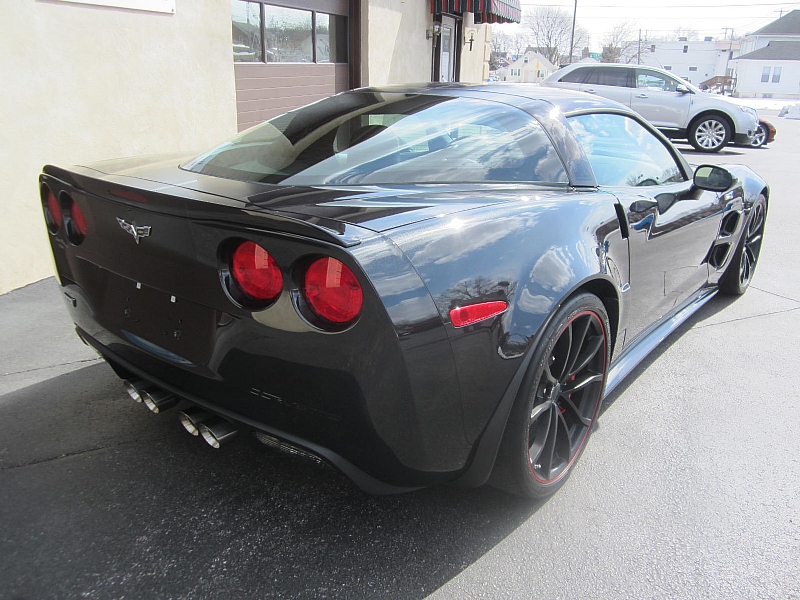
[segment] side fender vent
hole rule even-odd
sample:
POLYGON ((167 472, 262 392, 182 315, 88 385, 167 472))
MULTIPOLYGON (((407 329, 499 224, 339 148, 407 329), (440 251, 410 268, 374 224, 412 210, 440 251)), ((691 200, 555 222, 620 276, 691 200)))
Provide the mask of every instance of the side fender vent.
POLYGON ((731 246, 729 243, 723 243, 714 247, 712 251, 709 263, 714 269, 719 269, 723 265, 724 265, 729 253, 731 246))
POLYGON ((720 229, 720 237, 726 237, 735 233, 738 227, 740 219, 740 214, 737 212, 731 212, 723 218, 720 229))

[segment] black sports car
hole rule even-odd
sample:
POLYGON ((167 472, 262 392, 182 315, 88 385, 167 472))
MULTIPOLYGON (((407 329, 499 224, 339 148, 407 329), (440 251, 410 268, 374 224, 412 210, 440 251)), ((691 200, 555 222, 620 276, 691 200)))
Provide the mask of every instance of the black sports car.
POLYGON ((60 283, 80 337, 99 352, 125 381, 130 395, 157 413, 181 402, 180 418, 187 430, 217 447, 245 429, 269 446, 335 466, 369 492, 382 493, 447 482, 476 486, 488 482, 532 498, 550 494, 563 483, 587 442, 602 399, 663 338, 716 293, 742 294, 749 285, 759 256, 769 197, 768 185, 747 167, 690 166, 662 135, 623 105, 583 94, 530 86, 445 84, 362 89, 344 93, 276 117, 199 156, 114 161, 68 169, 46 166, 40 180, 42 202, 60 283))

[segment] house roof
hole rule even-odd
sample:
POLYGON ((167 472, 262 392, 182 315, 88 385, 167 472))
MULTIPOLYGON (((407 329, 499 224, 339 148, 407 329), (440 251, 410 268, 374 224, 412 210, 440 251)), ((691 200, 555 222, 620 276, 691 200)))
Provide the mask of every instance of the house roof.
POLYGON ((760 29, 749 35, 795 35, 800 36, 800 10, 793 10, 780 18, 772 22, 760 29))
POLYGON ((796 60, 800 61, 800 41, 795 42, 779 41, 771 41, 764 47, 736 58, 733 60, 796 60))

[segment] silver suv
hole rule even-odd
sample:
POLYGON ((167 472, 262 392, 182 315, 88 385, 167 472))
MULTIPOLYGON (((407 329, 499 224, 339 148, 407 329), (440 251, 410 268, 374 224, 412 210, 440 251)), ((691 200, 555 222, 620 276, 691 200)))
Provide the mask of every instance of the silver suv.
POLYGON ((545 79, 540 85, 584 91, 617 101, 635 110, 670 138, 687 139, 696 150, 703 152, 717 152, 730 142, 749 145, 758 124, 758 115, 754 109, 738 105, 719 96, 706 93, 664 70, 648 66, 620 64, 594 64, 576 63, 560 69, 545 79))

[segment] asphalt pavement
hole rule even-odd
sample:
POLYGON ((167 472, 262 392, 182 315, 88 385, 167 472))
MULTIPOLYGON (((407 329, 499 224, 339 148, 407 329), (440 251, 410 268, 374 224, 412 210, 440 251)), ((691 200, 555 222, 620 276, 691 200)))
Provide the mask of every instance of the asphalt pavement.
POLYGON ((371 497, 339 474, 272 451, 246 436, 217 451, 184 432, 173 411, 157 416, 130 400, 110 368, 75 336, 53 278, 0 296, 0 599, 113 598, 552 598, 800 599, 800 460, 798 359, 800 355, 800 264, 798 179, 800 160, 800 122, 773 117, 779 137, 766 149, 730 148, 718 155, 702 155, 681 144, 691 163, 745 163, 769 180, 773 190, 761 260, 750 290, 740 300, 715 299, 679 329, 606 400, 598 427, 569 482, 549 501, 529 503, 487 488, 472 490, 438 487, 398 496, 371 497))

